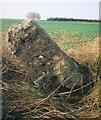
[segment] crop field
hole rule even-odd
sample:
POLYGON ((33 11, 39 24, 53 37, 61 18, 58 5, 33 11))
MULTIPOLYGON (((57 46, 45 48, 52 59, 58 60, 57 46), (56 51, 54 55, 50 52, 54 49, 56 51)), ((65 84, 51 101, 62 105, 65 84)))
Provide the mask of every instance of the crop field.
POLYGON ((46 22, 48 21, 44 22, 43 21, 38 23, 42 26, 40 27, 43 27, 45 31, 47 31, 52 38, 58 43, 62 44, 63 47, 64 45, 64 49, 74 48, 78 48, 85 42, 90 41, 92 42, 95 38, 99 36, 99 24, 95 23, 78 22, 46 22))
POLYGON ((21 22, 23 20, 11 19, 2 19, 1 21, 0 19, 2 26, 0 27, 0 31, 3 30, 1 31, 6 32, 9 27, 14 24, 21 22))
MULTIPOLYGON (((94 39, 99 36, 99 25, 98 23, 82 22, 60 22, 54 21, 56 22, 50 21, 39 21, 38 24, 52 37, 59 46, 65 50, 72 48, 79 49, 82 45, 88 41, 93 42, 94 39)), ((2 31, 5 32, 6 32, 9 27, 13 24, 21 22, 23 20, 9 19, 3 19, 2 22, 2 31)), ((1 27, 0 30, 1 32, 1 27)))

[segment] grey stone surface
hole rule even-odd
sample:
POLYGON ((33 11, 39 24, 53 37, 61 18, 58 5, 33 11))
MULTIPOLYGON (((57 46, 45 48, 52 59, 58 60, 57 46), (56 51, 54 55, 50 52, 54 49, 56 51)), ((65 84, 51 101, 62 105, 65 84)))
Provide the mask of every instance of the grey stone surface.
POLYGON ((72 58, 71 58, 64 53, 58 46, 48 35, 35 21, 27 20, 25 21, 24 21, 20 24, 14 25, 8 30, 6 39, 8 43, 8 46, 11 51, 13 55, 15 55, 20 62, 21 66, 28 72, 31 77, 32 82, 39 88, 44 91, 49 92, 57 88, 59 84, 62 84, 62 86, 66 86, 66 88, 71 89, 73 85, 79 87, 86 83, 85 79, 84 78, 84 71, 81 70, 81 66, 72 58))

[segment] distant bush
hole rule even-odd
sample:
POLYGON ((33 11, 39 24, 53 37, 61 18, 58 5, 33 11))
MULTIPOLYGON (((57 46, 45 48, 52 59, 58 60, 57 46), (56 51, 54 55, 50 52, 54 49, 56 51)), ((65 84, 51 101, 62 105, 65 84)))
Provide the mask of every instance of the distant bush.
POLYGON ((26 14, 28 15, 26 16, 28 19, 32 19, 36 21, 41 19, 41 17, 39 13, 34 12, 30 12, 26 14))

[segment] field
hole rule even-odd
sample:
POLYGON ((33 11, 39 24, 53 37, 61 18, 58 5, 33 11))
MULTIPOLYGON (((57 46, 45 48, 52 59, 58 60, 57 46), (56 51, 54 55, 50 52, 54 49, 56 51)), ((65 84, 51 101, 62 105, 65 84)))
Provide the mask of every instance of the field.
POLYGON ((11 27, 11 25, 21 22, 23 20, 11 19, 2 19, 1 21, 0 19, 2 26, 0 26, 0 31, 3 30, 1 31, 6 32, 9 27, 11 27))
POLYGON ((43 22, 44 21, 40 22, 39 23, 45 31, 47 31, 52 38, 58 43, 62 44, 64 47, 64 49, 74 48, 78 48, 78 47, 82 46, 83 43, 89 41, 93 42, 92 41, 99 35, 99 25, 96 23, 89 23, 83 22, 85 23, 79 22, 45 22, 47 21, 43 22))
MULTIPOLYGON (((90 88, 92 89, 90 90, 88 95, 83 97, 79 104, 80 106, 77 108, 71 108, 71 106, 73 105, 69 106, 71 114, 73 111, 74 117, 77 109, 79 114, 84 117, 98 117, 99 115, 99 88, 98 81, 100 78, 100 72, 99 61, 100 63, 99 56, 99 37, 101 32, 99 29, 99 23, 91 22, 64 22, 42 21, 38 21, 37 24, 39 24, 50 36, 60 47, 65 53, 71 57, 72 57, 78 62, 79 62, 82 67, 85 67, 85 73, 88 71, 86 71, 88 68, 91 72, 91 76, 88 77, 92 77, 92 81, 94 82, 94 88, 90 88)), ((19 95, 20 97, 25 96, 25 98, 17 104, 21 104, 27 106, 26 101, 29 102, 28 104, 28 107, 33 107, 34 96, 36 95, 35 92, 36 92, 38 97, 40 98, 43 97, 43 94, 35 91, 36 90, 33 86, 29 87, 31 86, 26 82, 28 81, 23 82, 23 81, 19 81, 19 83, 21 82, 21 84, 16 83, 16 81, 15 80, 13 84, 13 79, 12 81, 12 85, 11 85, 14 90, 13 92, 19 95), (29 89, 31 89, 31 97, 29 97, 29 89), (20 96, 20 91, 21 93, 21 94, 22 96, 20 96), (29 105, 31 102, 31 106, 29 106, 29 105), (24 95, 22 95, 22 93, 24 93, 24 95), (20 90, 19 88, 20 86, 20 90)), ((2 28, 0 28, 0 34, 2 31, 4 36, 10 26, 16 23, 18 23, 22 21, 23 20, 4 19, 2 21, 2 28)), ((53 96, 53 95, 51 96, 49 93, 49 96, 41 100, 41 102, 39 100, 38 104, 40 104, 45 101, 46 103, 48 99, 49 98, 53 96)), ((55 108, 53 111, 54 114, 54 111, 58 114, 61 116, 65 116, 64 112, 56 111, 55 111, 55 108)), ((47 108, 49 107, 45 106, 45 110, 49 110, 48 114, 49 113, 51 113, 51 109, 53 109, 54 108, 47 108)), ((43 105, 42 107, 43 112, 45 112, 43 109, 43 105)), ((42 112, 42 110, 40 113, 39 107, 39 114, 42 112)), ((11 84, 9 81, 8 85, 11 84)), ((35 47, 34 45, 33 49, 35 47)), ((17 72, 19 72, 18 69, 17 72)), ((14 110, 16 108, 15 106, 14 110)), ((18 113, 20 111, 19 109, 18 113)), ((7 82, 6 80, 5 83, 7 82)), ((83 85, 82 88, 84 87, 83 85)), ((71 91, 72 93, 72 88, 71 91)), ((35 109, 37 108, 36 106, 35 109)), ((37 110, 36 113, 38 112, 37 110)), ((54 94, 54 90, 53 93, 54 94)), ((46 114, 47 115, 47 111, 46 114)))
MULTIPOLYGON (((60 22, 54 21, 56 22, 50 21, 39 21, 37 22, 51 37, 60 47, 65 53, 71 55, 71 57, 73 57, 78 61, 79 59, 79 62, 84 61, 87 59, 92 59, 92 55, 94 56, 93 57, 94 59, 95 55, 98 55, 99 49, 98 51, 99 43, 99 36, 101 33, 101 31, 99 29, 99 23, 95 22, 60 22), (93 54, 91 55, 91 52, 93 54), (89 57, 91 56, 91 58, 89 57)), ((4 34, 10 26, 14 24, 18 23, 22 21, 21 19, 17 20, 18 19, 2 19, 2 28, 0 28, 0 32, 2 30, 4 34)))
MULTIPOLYGON (((99 25, 98 23, 94 23, 80 22, 55 22, 45 21, 41 21, 37 23, 52 37, 55 42, 57 42, 60 47, 65 50, 72 48, 76 48, 77 49, 81 47, 84 43, 89 42, 87 41, 93 42, 94 39, 99 36, 99 25)), ((22 20, 5 19, 3 19, 2 22, 2 31, 6 32, 8 28, 13 24, 21 22, 22 20)), ((0 29, 1 31, 1 27, 0 29)))

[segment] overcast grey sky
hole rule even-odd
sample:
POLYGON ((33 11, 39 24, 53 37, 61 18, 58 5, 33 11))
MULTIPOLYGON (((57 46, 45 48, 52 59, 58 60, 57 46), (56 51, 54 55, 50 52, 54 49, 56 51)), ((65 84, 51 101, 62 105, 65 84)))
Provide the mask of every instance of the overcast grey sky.
POLYGON ((42 0, 24 0, 21 1, 17 0, 14 1, 10 0, 4 0, 1 5, 2 9, 2 13, 0 17, 3 18, 26 18, 26 14, 29 12, 33 12, 34 11, 40 13, 42 19, 46 19, 50 17, 59 17, 74 18, 95 19, 99 19, 99 4, 98 0, 88 0, 88 2, 83 0, 74 2, 73 0, 42 0))

